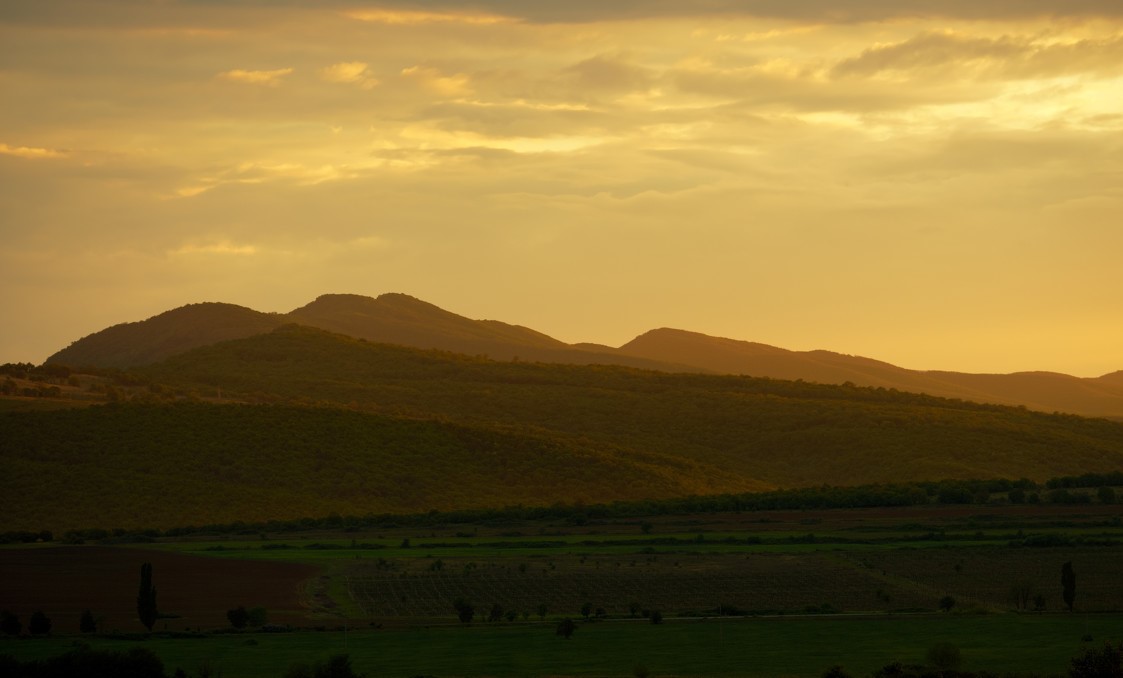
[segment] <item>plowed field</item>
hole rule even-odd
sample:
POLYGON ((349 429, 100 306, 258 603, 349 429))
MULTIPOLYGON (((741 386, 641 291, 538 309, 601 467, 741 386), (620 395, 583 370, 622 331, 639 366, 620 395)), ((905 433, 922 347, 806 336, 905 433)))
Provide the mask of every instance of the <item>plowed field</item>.
POLYGON ((34 610, 43 610, 52 621, 54 630, 65 633, 77 632, 81 612, 88 607, 99 621, 99 630, 144 631, 136 612, 140 567, 145 561, 153 564, 153 582, 157 590, 157 606, 160 614, 177 616, 158 620, 156 629, 180 630, 198 627, 211 628, 226 625, 226 610, 239 606, 266 608, 271 623, 304 622, 309 611, 304 604, 305 583, 319 573, 318 568, 302 564, 210 558, 143 549, 94 546, 0 549, 0 605, 17 613, 25 624, 34 610))

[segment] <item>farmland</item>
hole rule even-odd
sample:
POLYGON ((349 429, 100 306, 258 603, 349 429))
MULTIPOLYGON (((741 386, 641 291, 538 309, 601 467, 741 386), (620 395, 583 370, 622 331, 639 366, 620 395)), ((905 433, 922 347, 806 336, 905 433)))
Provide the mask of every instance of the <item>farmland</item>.
POLYGON ((92 607, 103 621, 99 634, 84 639, 99 648, 150 647, 171 667, 194 668, 205 659, 232 676, 281 675, 290 663, 346 651, 367 675, 627 675, 641 662, 653 672, 681 675, 816 675, 837 662, 861 676, 892 661, 922 664, 924 652, 938 638, 958 645, 970 670, 1062 673, 1069 658, 1094 641, 1123 639, 1123 583, 1118 576, 1123 529, 1115 506, 943 506, 669 515, 585 522, 521 521, 389 526, 375 531, 319 531, 198 535, 134 545, 58 547, 40 544, 0 549, 4 602, 24 616, 41 607, 55 620, 55 640, 4 641, 0 651, 24 658, 62 653, 69 647, 81 608, 92 607), (147 641, 134 612, 137 566, 152 561, 164 617, 147 641), (230 633, 224 611, 239 605, 267 607, 271 622, 288 633, 230 633), (1078 576, 1076 614, 1068 612, 1060 596, 1060 564, 1071 561, 1078 576), (1043 600, 1043 610, 1020 609, 1011 588, 1022 583, 1043 600), (578 633, 568 642, 553 635, 554 626, 563 616, 579 620, 578 633), (466 600, 476 609, 472 624, 459 624, 453 602, 466 600), (656 627, 646 616, 657 609, 666 621, 656 627), (950 612, 939 611, 942 597, 956 600, 950 612))

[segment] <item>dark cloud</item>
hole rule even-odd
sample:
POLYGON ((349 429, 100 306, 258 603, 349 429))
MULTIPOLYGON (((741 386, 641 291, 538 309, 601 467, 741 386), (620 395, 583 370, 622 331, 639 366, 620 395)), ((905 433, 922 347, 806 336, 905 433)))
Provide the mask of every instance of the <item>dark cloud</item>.
POLYGON ((483 0, 469 4, 456 0, 420 0, 397 2, 328 0, 321 2, 302 0, 62 0, 55 2, 8 2, 0 5, 1 23, 83 26, 164 26, 170 22, 198 23, 209 26, 224 25, 232 21, 239 24, 251 16, 277 15, 294 11, 338 11, 368 8, 458 12, 480 11, 520 18, 532 22, 555 23, 680 17, 743 16, 822 23, 843 23, 925 17, 976 20, 1012 20, 1045 17, 1074 18, 1123 17, 1123 3, 1115 0, 908 0, 709 0, 705 2, 684 2, 677 0, 545 0, 530 2, 523 0, 483 0))
MULTIPOLYGON (((1037 17, 1070 17, 1123 16, 1123 4, 1115 0, 987 0, 798 0, 709 0, 705 2, 684 2, 678 0, 552 0, 537 2, 518 0, 484 0, 473 5, 479 9, 540 22, 585 22, 601 20, 735 15, 831 23, 870 21, 916 17, 935 17, 994 20, 1019 19, 1037 17)), ((453 0, 433 0, 425 2, 398 3, 398 6, 418 9, 464 10, 464 3, 453 0)))

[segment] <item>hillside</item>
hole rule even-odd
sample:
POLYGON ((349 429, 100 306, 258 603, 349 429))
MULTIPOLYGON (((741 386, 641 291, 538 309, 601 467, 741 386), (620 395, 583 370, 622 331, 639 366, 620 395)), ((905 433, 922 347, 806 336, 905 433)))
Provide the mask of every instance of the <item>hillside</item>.
POLYGON ((46 362, 77 367, 107 367, 116 368, 150 364, 197 347, 268 332, 286 322, 282 316, 267 314, 236 305, 221 303, 202 303, 189 305, 168 311, 143 321, 119 324, 82 338, 49 357, 46 362))
POLYGON ((295 517, 335 511, 354 514, 504 505, 667 497, 780 488, 958 478, 1046 478, 1123 468, 1123 424, 883 390, 744 377, 655 372, 619 367, 500 362, 458 354, 374 343, 291 324, 267 334, 202 347, 126 374, 129 380, 160 385, 142 393, 233 398, 256 404, 122 404, 68 411, 10 412, 0 417, 5 492, 15 526, 47 520, 136 526, 295 517))
POLYGON ((872 359, 826 351, 792 351, 767 345, 665 328, 650 331, 618 348, 588 343, 567 344, 528 328, 492 320, 472 320, 403 294, 384 294, 376 298, 345 294, 329 294, 286 314, 266 314, 227 304, 198 304, 179 308, 141 322, 117 325, 79 340, 47 361, 73 366, 124 367, 147 365, 194 348, 264 333, 289 322, 376 342, 486 356, 496 360, 515 360, 576 365, 607 364, 665 371, 744 375, 830 384, 849 383, 981 402, 1023 406, 1043 412, 1063 412, 1123 420, 1123 378, 1120 372, 1094 379, 1039 372, 997 375, 915 371, 872 359))
POLYGON ((1025 406, 1039 411, 1050 412, 1058 411, 1097 417, 1123 418, 1123 380, 1119 372, 1092 379, 1047 372, 1026 372, 1010 374, 974 374, 940 371, 909 370, 876 360, 826 351, 792 351, 757 343, 720 338, 679 330, 663 328, 646 333, 618 349, 622 354, 670 363, 686 364, 720 374, 741 374, 791 380, 799 379, 827 384, 851 383, 861 386, 882 387, 978 402, 1025 406))
POLYGON ((641 499, 648 495, 672 496, 705 489, 690 485, 697 473, 674 474, 675 462, 626 450, 594 449, 584 441, 428 421, 419 421, 322 408, 197 404, 156 405, 128 404, 44 412, 0 414, 0 435, 4 441, 2 491, 7 499, 4 529, 64 529, 86 527, 163 528, 219 522, 283 520, 334 513, 355 514, 460 509, 513 504, 542 504, 544 487, 551 501, 591 501, 608 495, 641 499))

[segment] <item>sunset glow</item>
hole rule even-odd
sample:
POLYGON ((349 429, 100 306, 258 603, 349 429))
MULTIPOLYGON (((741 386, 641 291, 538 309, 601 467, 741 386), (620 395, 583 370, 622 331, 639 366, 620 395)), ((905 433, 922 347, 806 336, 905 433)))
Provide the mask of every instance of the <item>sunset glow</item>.
POLYGON ((619 345, 648 329, 667 326, 802 350, 820 348, 877 358, 908 368, 988 372, 1050 370, 1091 377, 1123 368, 1123 4, 1113 0, 1061 2, 819 2, 479 2, 315 2, 64 0, 0 5, 0 320, 0 361, 38 361, 86 334, 192 302, 225 301, 265 311, 289 311, 324 293, 405 292, 462 315, 523 324, 565 341, 619 345))

